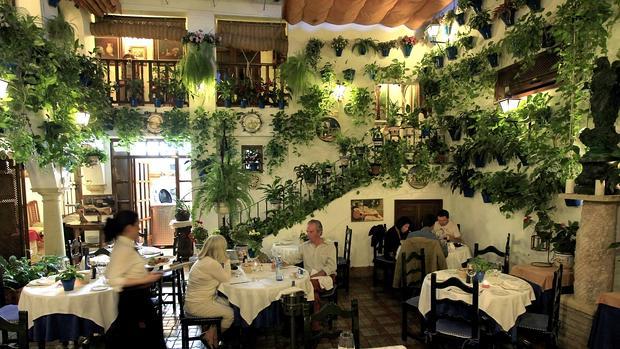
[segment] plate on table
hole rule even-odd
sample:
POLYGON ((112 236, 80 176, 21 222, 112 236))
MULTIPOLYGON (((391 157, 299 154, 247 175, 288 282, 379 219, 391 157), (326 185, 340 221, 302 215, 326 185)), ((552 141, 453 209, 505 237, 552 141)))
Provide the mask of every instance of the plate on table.
POLYGON ((97 285, 90 289, 93 291, 103 291, 108 290, 112 287, 105 285, 97 285))
POLYGON ((49 286, 55 284, 56 282, 54 278, 49 278, 45 277, 45 278, 36 279, 29 282, 28 285, 29 286, 49 286))
POLYGON ((163 257, 159 256, 161 257, 152 257, 148 259, 146 266, 148 268, 154 268, 163 266, 169 263, 171 259, 171 257, 163 257))

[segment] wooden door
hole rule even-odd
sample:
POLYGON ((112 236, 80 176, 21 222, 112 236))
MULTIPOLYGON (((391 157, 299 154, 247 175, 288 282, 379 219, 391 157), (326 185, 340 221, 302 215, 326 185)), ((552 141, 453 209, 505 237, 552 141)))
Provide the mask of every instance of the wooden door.
POLYGON ((7 259, 12 255, 19 257, 28 256, 27 251, 29 245, 26 213, 25 186, 23 174, 24 174, 22 165, 16 164, 11 160, 0 160, 0 220, 2 223, 2 229, 0 229, 0 239, 3 241, 0 244, 0 255, 7 259))
POLYGON ((439 199, 437 200, 395 200, 395 210, 394 223, 400 216, 407 216, 412 222, 411 231, 413 231, 421 229, 421 222, 424 216, 428 214, 436 215, 443 207, 443 202, 439 199))
POLYGON ((134 159, 133 163, 134 173, 134 195, 133 200, 135 204, 135 210, 138 215, 140 226, 140 231, 148 238, 150 235, 151 212, 150 199, 150 195, 151 191, 149 173, 149 164, 147 159, 134 159))
POLYGON ((134 186, 132 185, 134 176, 133 162, 128 152, 121 152, 113 150, 115 147, 111 145, 112 192, 115 199, 115 212, 122 210, 135 210, 135 204, 133 200, 134 196, 134 186))

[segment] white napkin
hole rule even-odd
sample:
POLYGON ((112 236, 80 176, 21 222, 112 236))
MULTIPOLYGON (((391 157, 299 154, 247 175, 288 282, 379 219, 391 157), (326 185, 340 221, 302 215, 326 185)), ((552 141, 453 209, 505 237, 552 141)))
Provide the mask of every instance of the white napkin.
MULTIPOLYGON (((316 276, 311 278, 314 279, 318 280, 320 287, 325 290, 331 290, 333 287, 333 279, 329 276, 316 276)), ((318 271, 313 269, 311 272, 311 276, 319 272, 318 271)))

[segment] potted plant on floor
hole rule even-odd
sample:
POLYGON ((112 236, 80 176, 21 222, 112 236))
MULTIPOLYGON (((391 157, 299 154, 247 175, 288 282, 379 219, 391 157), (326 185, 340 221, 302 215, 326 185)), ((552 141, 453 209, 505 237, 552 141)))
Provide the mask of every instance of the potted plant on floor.
POLYGON ((339 36, 331 40, 331 46, 335 51, 335 53, 337 57, 341 57, 342 55, 343 50, 348 46, 349 42, 349 40, 344 38, 341 34, 339 36))
POLYGON ((185 100, 188 94, 188 90, 184 83, 179 79, 171 79, 168 86, 170 95, 173 99, 173 105, 178 108, 183 108, 185 104, 185 100))
POLYGON ((481 11, 475 14, 469 21, 469 26, 479 31, 482 36, 485 40, 491 38, 492 34, 492 26, 491 17, 488 11, 484 10, 486 11, 481 11))
POLYGON ((79 272, 74 266, 68 266, 65 270, 61 271, 55 279, 57 281, 61 281, 64 291, 72 291, 74 288, 76 279, 84 280, 84 275, 79 272))
POLYGON ((232 99, 234 95, 235 83, 233 79, 221 79, 216 85, 216 89, 218 93, 218 99, 223 100, 225 108, 230 108, 232 105, 232 99))
POLYGON ((512 26, 515 22, 515 15, 518 8, 517 4, 512 0, 505 0, 504 3, 496 7, 493 11, 493 15, 494 19, 500 18, 504 23, 506 27, 512 26))
POLYGON ((409 57, 413 48, 417 42, 417 40, 415 36, 403 36, 400 40, 401 46, 405 57, 409 57))
POLYGON ((579 228, 579 222, 569 222, 568 225, 558 223, 554 223, 552 231, 554 235, 550 240, 553 247, 554 255, 553 261, 557 265, 562 264, 565 269, 571 269, 574 264, 574 256, 576 245, 576 234, 579 228))
POLYGON ((154 78, 151 84, 151 94, 153 99, 153 103, 156 108, 162 107, 161 106, 168 89, 168 84, 166 79, 154 78))
POLYGON ((364 55, 371 49, 376 53, 378 48, 377 44, 377 40, 370 38, 357 38, 352 46, 352 51, 356 51, 357 50, 358 55, 364 55))
POLYGON ((392 47, 393 48, 396 47, 397 43, 394 39, 389 41, 383 42, 378 42, 377 47, 381 53, 382 57, 388 57, 392 47))
POLYGON ((143 93, 144 87, 143 80, 139 79, 128 80, 126 85, 127 91, 127 96, 129 99, 132 107, 137 107, 141 100, 143 93))

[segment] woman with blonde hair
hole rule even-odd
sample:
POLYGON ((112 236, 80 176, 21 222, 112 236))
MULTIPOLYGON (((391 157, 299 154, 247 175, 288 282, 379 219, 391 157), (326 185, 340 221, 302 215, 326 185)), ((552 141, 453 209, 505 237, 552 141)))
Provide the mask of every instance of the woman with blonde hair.
MULTIPOLYGON (((229 281, 231 278, 231 266, 226 251, 227 243, 225 238, 220 235, 212 235, 207 238, 203 247, 198 256, 198 261, 191 267, 188 279, 188 283, 185 304, 185 311, 193 316, 206 317, 223 317, 221 325, 223 331, 227 330, 231 325, 233 321, 233 310, 226 299, 217 296, 217 289, 220 283, 229 281)), ((217 334, 215 326, 204 330, 202 341, 211 348, 216 347, 218 342, 217 334)))

